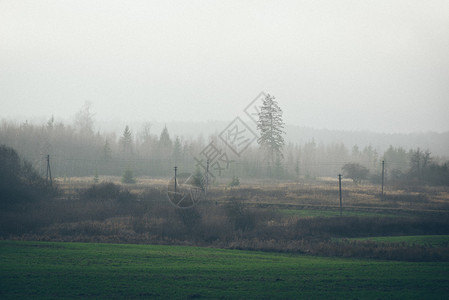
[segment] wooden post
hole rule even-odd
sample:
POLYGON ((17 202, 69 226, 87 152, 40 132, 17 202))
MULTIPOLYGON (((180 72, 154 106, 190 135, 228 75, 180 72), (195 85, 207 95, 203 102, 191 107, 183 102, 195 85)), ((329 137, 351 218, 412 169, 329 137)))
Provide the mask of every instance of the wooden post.
POLYGON ((208 158, 207 160, 206 171, 206 180, 205 195, 205 200, 207 200, 208 185, 209 183, 209 166, 210 162, 208 158))
POLYGON ((46 156, 47 164, 47 170, 46 174, 47 184, 49 181, 50 186, 52 186, 52 178, 50 164, 50 155, 48 155, 46 156))
POLYGON ((340 174, 338 175, 339 181, 339 192, 340 208, 340 216, 342 216, 342 194, 341 181, 342 175, 340 174))
POLYGON ((384 159, 382 162, 382 187, 381 196, 381 200, 384 201, 384 159))
POLYGON ((177 187, 177 166, 175 166, 174 169, 175 174, 174 177, 174 199, 176 199, 177 187))

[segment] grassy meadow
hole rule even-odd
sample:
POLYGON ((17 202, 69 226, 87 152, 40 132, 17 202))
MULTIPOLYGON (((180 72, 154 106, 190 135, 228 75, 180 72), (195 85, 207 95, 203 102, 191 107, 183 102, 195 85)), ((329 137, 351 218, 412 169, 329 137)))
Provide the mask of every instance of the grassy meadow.
POLYGON ((248 299, 344 298, 364 299, 446 299, 449 294, 449 189, 445 187, 413 186, 387 186, 383 200, 378 185, 357 185, 347 180, 343 182, 343 215, 340 216, 338 185, 335 179, 298 182, 243 183, 237 187, 216 183, 209 190, 207 198, 191 209, 179 209, 170 204, 167 197, 167 179, 138 178, 135 184, 121 184, 119 177, 101 177, 96 185, 91 177, 58 179, 59 197, 15 206, 0 212, 0 299, 31 298, 134 298, 181 299, 199 298, 248 299))
POLYGON ((34 298, 134 298, 172 299, 212 298, 217 299, 295 299, 300 298, 323 299, 444 299, 449 295, 449 262, 429 263, 396 262, 345 258, 335 258, 264 252, 176 246, 102 244, 90 243, 63 243, 0 241, 0 299, 34 298))
POLYGON ((145 244, 182 245, 249 250, 301 253, 323 256, 416 261, 449 261, 449 248, 446 244, 434 247, 430 244, 423 244, 385 242, 378 245, 366 238, 381 237, 449 235, 449 189, 445 187, 431 187, 420 185, 396 187, 388 186, 385 190, 385 197, 381 198, 379 186, 367 184, 358 185, 347 180, 343 181, 343 214, 340 218, 338 183, 336 179, 305 180, 300 182, 280 182, 244 183, 237 187, 231 187, 223 183, 216 183, 210 187, 207 198, 191 209, 178 209, 168 202, 167 189, 168 179, 138 178, 135 184, 120 184, 120 177, 99 177, 100 183, 94 184, 94 177, 56 179, 60 192, 57 198, 33 203, 0 212, 0 238, 15 240, 145 244))

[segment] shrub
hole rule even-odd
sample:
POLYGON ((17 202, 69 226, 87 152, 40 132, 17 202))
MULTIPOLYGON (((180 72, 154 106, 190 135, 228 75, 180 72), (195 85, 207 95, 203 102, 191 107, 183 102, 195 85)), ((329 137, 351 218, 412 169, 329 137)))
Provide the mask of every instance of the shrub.
POLYGON ((181 221, 184 226, 191 231, 192 230, 193 230, 201 223, 201 219, 202 217, 199 211, 196 207, 192 207, 194 208, 184 209, 178 209, 176 210, 177 214, 181 221))
POLYGON ((125 171, 122 177, 122 183, 129 184, 137 183, 136 182, 135 178, 134 180, 133 172, 129 169, 125 171))
POLYGON ((83 196, 90 199, 104 200, 109 199, 118 199, 120 194, 121 190, 120 186, 110 182, 105 182, 100 184, 95 184, 80 193, 82 197, 83 196))
POLYGON ((137 197, 128 190, 127 189, 123 190, 120 186, 110 182, 104 182, 100 184, 95 184, 85 190, 80 192, 80 196, 83 198, 86 198, 90 200, 114 200, 122 202, 131 200, 135 200, 137 197))
POLYGON ((192 179, 192 183, 193 185, 202 189, 204 188, 205 179, 199 168, 197 168, 195 173, 193 174, 192 179))
POLYGON ((254 228, 255 224, 255 217, 253 213, 249 209, 240 199, 236 198, 232 198, 226 207, 227 214, 229 221, 234 224, 235 229, 245 231, 254 228))
POLYGON ((240 181, 238 177, 237 176, 233 176, 233 177, 230 183, 229 184, 230 187, 240 186, 240 181))
POLYGON ((96 185, 97 184, 99 183, 99 176, 97 171, 96 170, 93 181, 96 185))

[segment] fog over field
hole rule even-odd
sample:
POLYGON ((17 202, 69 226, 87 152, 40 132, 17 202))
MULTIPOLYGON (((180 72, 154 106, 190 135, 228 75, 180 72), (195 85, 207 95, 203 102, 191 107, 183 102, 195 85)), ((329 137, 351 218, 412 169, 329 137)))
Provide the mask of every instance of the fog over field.
POLYGON ((0 0, 0 299, 69 298, 244 299, 416 299, 447 298, 449 283, 449 0, 288 0, 284 1, 150 0, 0 0))
POLYGON ((134 122, 159 124, 178 122, 228 122, 242 114, 245 107, 262 91, 275 95, 283 112, 286 125, 331 130, 369 131, 382 133, 449 132, 449 55, 449 1, 287 1, 282 2, 268 1, 50 1, 0 1, 0 118, 20 122, 28 120, 47 120, 52 116, 67 123, 73 122, 75 113, 88 101, 95 115, 96 125, 109 130, 113 125, 134 122))

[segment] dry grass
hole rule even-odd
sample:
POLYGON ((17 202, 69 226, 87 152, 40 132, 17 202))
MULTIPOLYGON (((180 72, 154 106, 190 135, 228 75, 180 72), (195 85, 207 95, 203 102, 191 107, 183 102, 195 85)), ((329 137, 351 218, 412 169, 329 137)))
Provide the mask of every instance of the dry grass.
MULTIPOLYGON (((210 198, 223 203, 227 201, 231 198, 237 198, 250 205, 283 208, 293 208, 313 207, 326 209, 327 208, 335 208, 339 206, 339 194, 338 183, 326 181, 311 183, 297 183, 269 184, 245 186, 241 186, 237 188, 217 187, 210 188, 210 198)), ((351 182, 345 181, 342 189, 343 207, 347 209, 357 210, 358 209, 364 210, 368 209, 375 210, 422 212, 431 211, 449 212, 449 188, 421 187, 417 189, 396 189, 392 187, 385 188, 384 199, 382 200, 380 187, 372 185, 356 185, 351 182)))
MULTIPOLYGON (((319 180, 306 182, 271 183, 267 182, 259 183, 253 182, 249 184, 231 188, 224 185, 210 186, 209 191, 209 201, 220 203, 227 203, 231 197, 239 199, 250 205, 259 206, 279 206, 279 208, 310 207, 334 208, 339 206, 339 191, 337 178, 320 178, 319 180)), ((382 200, 380 186, 368 184, 358 185, 349 180, 343 180, 342 188, 343 207, 354 209, 367 209, 413 211, 444 211, 449 212, 449 187, 435 187, 419 186, 395 188, 391 186, 386 186, 384 194, 384 200, 382 200)), ((169 178, 138 177, 136 183, 122 185, 120 177, 106 176, 100 176, 99 182, 110 182, 121 185, 126 189, 135 194, 142 195, 149 189, 158 189, 162 194, 166 191, 169 178)), ((86 189, 94 183, 94 177, 74 177, 65 179, 55 179, 66 198, 76 197, 80 190, 86 189)))
MULTIPOLYGON (((374 236, 428 234, 449 234, 449 188, 432 188, 426 187, 394 189, 387 189, 385 201, 381 199, 378 186, 368 185, 356 185, 345 180, 343 188, 344 211, 352 210, 352 216, 309 216, 303 213, 299 214, 283 213, 287 211, 309 209, 328 211, 338 211, 338 186, 335 181, 325 180, 318 182, 244 185, 236 188, 216 185, 210 188, 207 199, 193 209, 185 210, 175 208, 169 203, 166 195, 168 179, 138 178, 136 184, 120 185, 120 192, 115 196, 89 194, 85 191, 92 186, 93 177, 67 179, 59 182, 63 194, 61 198, 34 204, 16 211, 0 212, 0 238, 64 241, 177 244, 274 251, 289 251, 328 255, 399 259, 402 252, 406 260, 449 260, 449 255, 444 254, 447 249, 409 248, 413 246, 381 245, 374 250, 372 244, 363 242, 335 242, 332 238, 344 238, 374 236), (371 214, 363 213, 371 209, 371 214), (404 218, 396 218, 400 213, 404 218)), ((107 177, 99 180, 119 184, 120 177, 107 177)))

